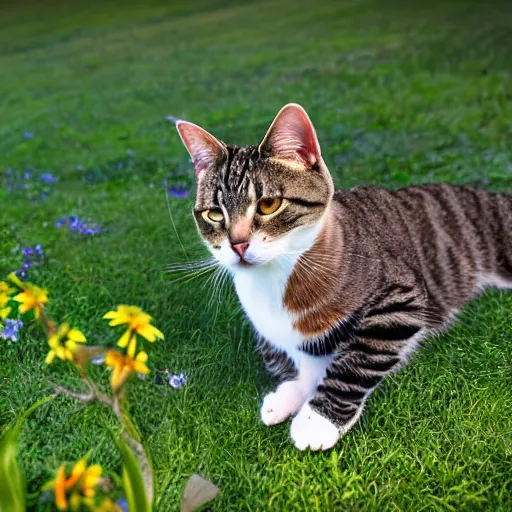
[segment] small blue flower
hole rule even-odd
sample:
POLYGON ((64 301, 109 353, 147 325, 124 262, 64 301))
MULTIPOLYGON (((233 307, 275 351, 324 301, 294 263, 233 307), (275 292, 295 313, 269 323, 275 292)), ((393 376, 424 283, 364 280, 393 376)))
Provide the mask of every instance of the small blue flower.
POLYGON ((32 175, 33 174, 29 171, 26 171, 24 174, 24 179, 26 180, 30 180, 32 175))
POLYGON ((182 186, 172 185, 174 186, 170 187, 170 192, 171 196, 180 199, 186 199, 190 196, 190 192, 189 190, 182 186))
POLYGON ((33 249, 36 254, 41 258, 44 258, 44 253, 43 248, 41 244, 36 244, 33 249))
POLYGON ((4 326, 0 333, 0 337, 6 340, 10 340, 13 342, 17 342, 18 340, 20 330, 23 326, 23 322, 21 320, 7 319, 4 322, 4 326))
POLYGON ((53 174, 49 173, 42 173, 39 177, 40 181, 53 184, 58 182, 58 180, 53 174))
POLYGON ((24 256, 25 260, 22 265, 22 268, 14 272, 20 279, 24 279, 28 276, 28 272, 32 265, 39 265, 43 262, 44 258, 44 253, 43 248, 41 244, 36 244, 33 248, 28 246, 23 248, 21 252, 22 256, 24 256))
POLYGON ((105 355, 101 355, 91 359, 92 364, 97 365, 102 365, 105 361, 105 355))
POLYGON ((58 229, 64 226, 68 226, 71 231, 78 234, 88 236, 96 235, 102 232, 102 228, 98 225, 93 223, 91 224, 85 221, 80 220, 77 216, 66 216, 68 217, 63 217, 58 220, 55 225, 58 229))
POLYGON ((170 386, 176 389, 183 387, 187 384, 187 380, 184 374, 180 373, 179 375, 168 374, 167 376, 168 380, 170 386))
POLYGON ((123 512, 128 512, 128 504, 125 498, 123 496, 116 501, 116 503, 120 508, 123 512))
POLYGON ((34 134, 28 131, 27 131, 25 132, 24 133, 24 138, 28 139, 33 138, 34 134))

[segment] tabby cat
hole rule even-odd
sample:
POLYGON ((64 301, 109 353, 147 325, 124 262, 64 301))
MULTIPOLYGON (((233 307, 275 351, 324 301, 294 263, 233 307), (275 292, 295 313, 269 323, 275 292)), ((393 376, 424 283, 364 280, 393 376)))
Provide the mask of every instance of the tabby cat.
POLYGON ((279 112, 259 146, 229 147, 205 130, 189 122, 177 121, 176 126, 194 164, 198 190, 193 214, 200 234, 214 257, 231 272, 240 303, 259 336, 259 346, 267 368, 280 382, 276 390, 264 397, 260 417, 267 426, 277 424, 292 416, 290 435, 297 449, 328 450, 360 417, 368 397, 387 375, 398 370, 428 335, 444 331, 464 303, 486 287, 512 288, 512 196, 461 186, 440 185, 412 186, 392 191, 374 186, 359 186, 347 191, 336 191, 322 156, 315 130, 304 108, 290 103, 279 112))

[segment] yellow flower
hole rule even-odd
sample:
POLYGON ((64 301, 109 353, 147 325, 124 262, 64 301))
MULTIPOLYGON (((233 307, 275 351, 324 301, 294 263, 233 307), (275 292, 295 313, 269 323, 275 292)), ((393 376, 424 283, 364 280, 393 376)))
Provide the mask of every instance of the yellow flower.
MULTIPOLYGON (((9 307, 0 307, 0 320, 5 320, 9 314, 11 310, 11 308, 9 307)), ((0 298, 0 304, 1 302, 1 296, 0 298)))
POLYGON ((95 510, 95 512, 122 512, 122 508, 109 498, 105 498, 95 510))
POLYGON ((68 323, 64 323, 58 328, 56 332, 49 337, 48 342, 51 349, 48 354, 45 360, 46 364, 51 364, 56 357, 62 360, 66 360, 73 361, 73 355, 77 347, 75 343, 85 343, 86 339, 82 332, 77 329, 71 329, 68 323))
POLYGON ((128 346, 127 353, 133 359, 136 349, 136 333, 153 343, 156 339, 164 339, 164 334, 151 324, 152 317, 136 306, 119 305, 116 311, 110 311, 104 315, 103 319, 110 319, 109 325, 112 326, 127 324, 128 328, 118 341, 117 345, 123 348, 128 346))
POLYGON ((11 308, 6 306, 10 299, 9 295, 16 290, 9 287, 7 283, 3 281, 0 281, 0 320, 4 320, 7 317, 11 310, 11 308))
POLYGON ((59 510, 68 510, 69 508, 74 511, 79 510, 82 504, 92 509, 94 506, 94 499, 96 492, 95 488, 100 480, 102 469, 100 465, 93 465, 87 468, 86 459, 80 459, 73 468, 68 479, 66 476, 66 471, 64 465, 59 468, 55 479, 44 486, 44 489, 53 489, 55 498, 55 504, 59 510))
POLYGON ((23 290, 23 291, 14 297, 12 298, 21 304, 18 311, 22 314, 31 310, 34 310, 36 318, 39 318, 41 310, 44 308, 44 304, 48 302, 47 291, 36 286, 30 283, 22 283, 19 279, 13 272, 8 277, 10 281, 23 290))
POLYGON ((7 283, 4 281, 0 281, 0 296, 4 295, 8 295, 14 292, 16 290, 14 289, 9 287, 8 283, 7 283))
POLYGON ((145 374, 149 373, 149 369, 145 364, 148 358, 147 352, 140 351, 134 359, 129 355, 125 355, 116 350, 108 350, 105 360, 105 364, 112 367, 111 384, 113 390, 115 393, 134 372, 145 374))

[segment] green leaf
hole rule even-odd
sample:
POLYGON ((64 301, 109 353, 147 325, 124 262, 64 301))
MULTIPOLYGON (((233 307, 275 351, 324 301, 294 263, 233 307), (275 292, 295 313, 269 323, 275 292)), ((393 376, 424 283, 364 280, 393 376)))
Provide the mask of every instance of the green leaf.
POLYGON ((25 512, 26 508, 26 484, 25 479, 17 460, 17 449, 22 427, 28 416, 36 409, 54 397, 50 396, 35 403, 26 411, 22 415, 14 425, 6 428, 2 434, 0 441, 0 475, 3 475, 0 479, 0 512, 25 512))
POLYGON ((129 512, 151 512, 153 506, 148 499, 145 488, 145 484, 143 474, 137 457, 125 441, 121 437, 117 442, 123 458, 123 484, 129 512))
POLYGON ((124 413, 122 418, 122 422, 123 426, 128 434, 138 443, 142 443, 141 438, 136 426, 135 425, 128 414, 124 413))

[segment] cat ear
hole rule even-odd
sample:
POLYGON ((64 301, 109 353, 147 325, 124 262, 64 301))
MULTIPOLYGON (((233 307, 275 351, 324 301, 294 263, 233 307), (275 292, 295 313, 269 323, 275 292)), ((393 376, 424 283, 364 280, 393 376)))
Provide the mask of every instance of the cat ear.
POLYGON ((321 150, 315 130, 304 108, 297 104, 290 103, 283 107, 276 116, 259 147, 260 154, 278 159, 287 160, 311 168, 316 168, 321 160, 321 150))
POLYGON ((204 129, 192 123, 185 121, 179 119, 176 123, 176 128, 184 144, 190 155, 195 168, 196 177, 199 177, 200 173, 214 163, 223 155, 229 155, 226 146, 220 141, 204 129))

